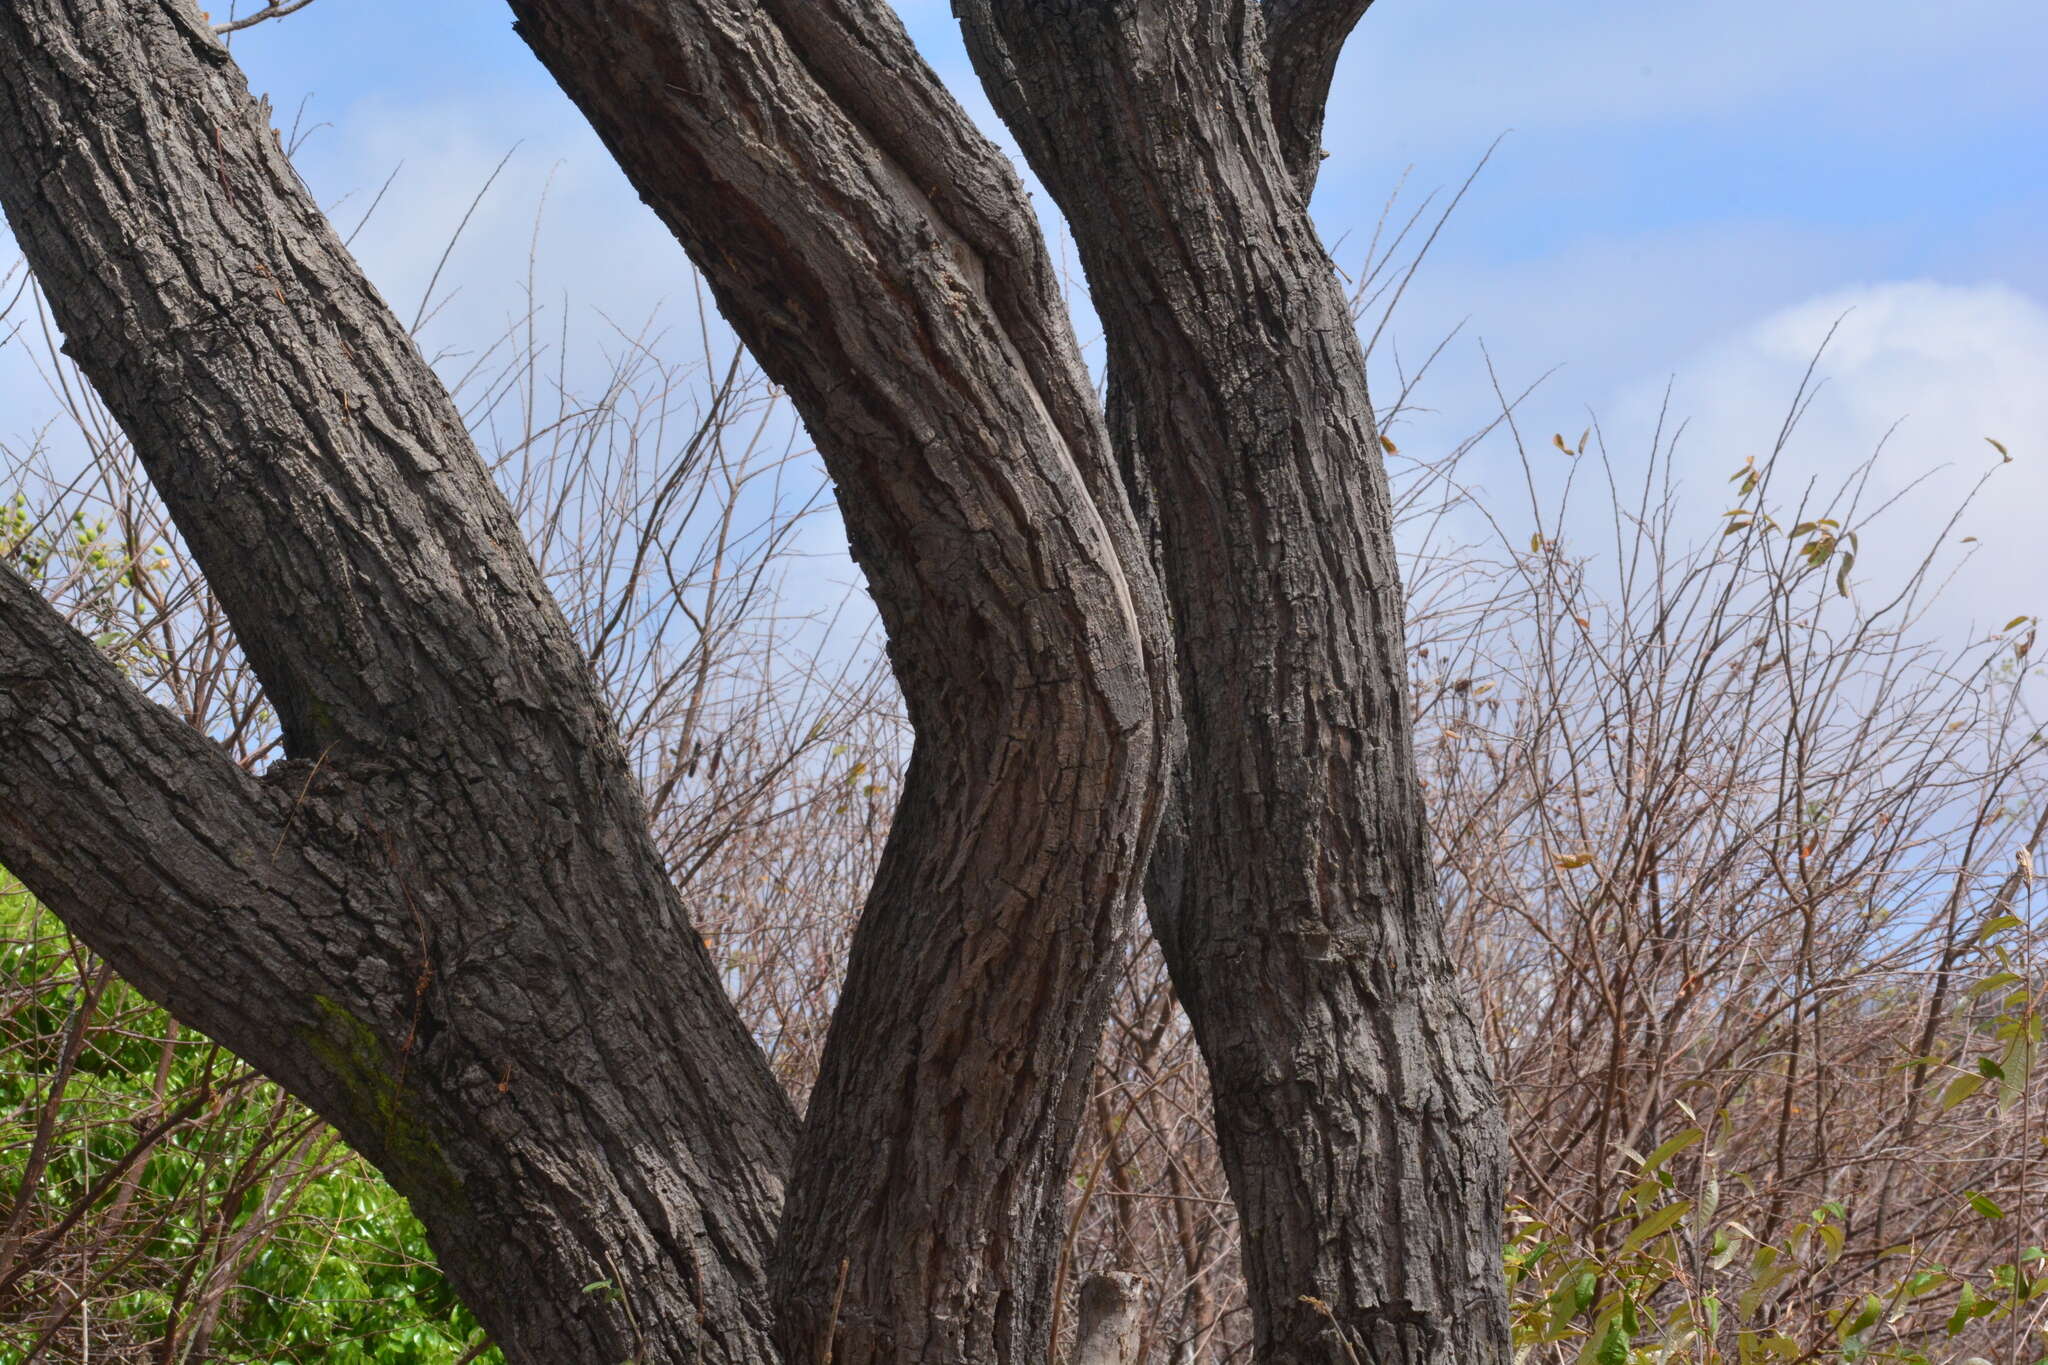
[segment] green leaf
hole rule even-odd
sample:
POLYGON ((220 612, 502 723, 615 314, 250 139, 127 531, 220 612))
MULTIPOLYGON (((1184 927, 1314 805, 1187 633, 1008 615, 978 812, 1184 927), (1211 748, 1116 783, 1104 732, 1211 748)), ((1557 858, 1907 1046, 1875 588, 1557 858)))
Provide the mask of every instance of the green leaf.
POLYGON ((1704 1134, 1702 1129, 1694 1127, 1682 1131, 1658 1146, 1644 1161, 1642 1171, 1646 1175, 1656 1171, 1678 1153, 1703 1140, 1704 1134))
POLYGON ((1840 1257, 1845 1245, 1846 1235, 1842 1227, 1832 1223, 1826 1223, 1818 1226, 1814 1231, 1825 1247, 1824 1264, 1831 1264, 1840 1257))
POLYGON ((1618 1318, 1610 1322, 1594 1354, 1595 1365, 1628 1365, 1630 1339, 1618 1318))
POLYGON ((1949 1281, 1949 1277, 1944 1271, 1928 1270, 1915 1273, 1904 1280, 1900 1286, 1903 1296, 1909 1299, 1921 1297, 1945 1286, 1949 1281))
POLYGON ((1574 1279, 1571 1298, 1576 1310, 1583 1311, 1592 1306, 1596 1300, 1598 1292, 1599 1276, 1591 1270, 1584 1270, 1574 1279))
POLYGON ((1971 1208, 1987 1219, 1997 1220, 2005 1217, 2005 1211, 2001 1206, 1988 1196, 1976 1191, 1965 1191, 1965 1197, 1971 1208))
POLYGON ((1977 938, 1978 945, 1984 944, 1997 935, 2022 926, 2024 922, 2019 917, 2009 914, 1991 917, 1980 929, 1977 938))
POLYGON ((1838 1333, 1840 1339, 1846 1340, 1859 1334, 1875 1323, 1883 1312, 1883 1301, 1874 1294, 1869 1294, 1857 1314, 1838 1333))
POLYGON ((1638 1224, 1627 1236, 1621 1250, 1624 1255, 1635 1250, 1648 1241, 1668 1231, 1692 1209, 1692 1201, 1679 1201, 1658 1210, 1638 1224))
POLYGON ((1960 1333, 1967 1324, 1973 1320, 1996 1312, 2000 1306, 1997 1299, 1980 1297, 1971 1285, 1965 1281, 1960 1292, 1957 1307, 1946 1325, 1946 1332, 1952 1337, 1960 1333))
POLYGON ((1969 986, 1963 994, 1968 998, 1973 998, 1999 990, 2024 980, 2019 974, 2010 972, 2001 972, 1969 986))
POLYGON ((2009 1110, 2023 1095, 2032 1070, 2034 1056, 2033 1039, 2024 1027, 2016 1029, 2001 1064, 1999 1106, 2001 1110, 2009 1110))

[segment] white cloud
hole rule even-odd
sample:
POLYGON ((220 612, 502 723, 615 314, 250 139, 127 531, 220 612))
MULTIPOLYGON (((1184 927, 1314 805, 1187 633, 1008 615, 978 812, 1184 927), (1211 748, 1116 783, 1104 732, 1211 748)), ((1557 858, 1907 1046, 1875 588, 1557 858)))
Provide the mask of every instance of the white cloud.
MULTIPOLYGON (((2048 611, 2048 385, 2048 306, 2006 286, 1907 281, 1870 284, 1814 297, 1740 328, 1678 366, 1671 411, 1689 421, 1677 462, 1704 523, 1718 512, 1726 475, 1748 455, 1767 456, 1804 371, 1834 327, 1814 374, 1819 387, 1778 463, 1780 497, 1789 498, 1810 478, 1823 489, 1835 487, 1876 454, 1867 506, 1899 498, 1864 538, 1865 596, 1873 598, 1934 540, 1980 479, 1990 476, 1949 537, 1947 560, 1963 562, 1934 619, 1952 631, 1982 633, 2019 614, 2048 611), (1985 438, 2003 441, 2013 458, 2005 462, 1985 438)), ((1608 409, 1610 437, 1645 438, 1665 384, 1659 375, 1631 384, 1608 409)))

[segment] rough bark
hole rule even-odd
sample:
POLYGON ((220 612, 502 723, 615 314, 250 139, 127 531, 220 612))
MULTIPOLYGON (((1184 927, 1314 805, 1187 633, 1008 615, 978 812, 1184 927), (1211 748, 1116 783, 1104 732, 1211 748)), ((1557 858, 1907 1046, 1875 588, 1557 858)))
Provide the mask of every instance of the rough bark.
POLYGON ((1503 1141, 1483 1048, 1446 953, 1412 758, 1401 612, 1386 485, 1358 340, 1332 266, 1305 211, 1326 71, 1347 23, 1289 25, 1298 40, 1332 45, 1327 54, 1289 54, 1287 90, 1312 92, 1317 115, 1276 122, 1268 34, 1260 8, 1164 0, 1048 5, 1027 0, 957 0, 977 67, 998 107, 1069 219, 1106 332, 1118 451, 1152 528, 1173 614, 1190 761, 1154 888, 1153 921, 1212 1074, 1220 1142, 1239 1209, 1260 1361, 1346 1361, 1342 1332, 1368 1361, 1470 1365, 1506 1359, 1504 1293, 1498 1260, 1503 1141), (1301 1298, 1329 1304, 1334 1324, 1301 1298))
POLYGON ((1135 1365, 1143 1304, 1143 1283, 1135 1276, 1120 1271, 1090 1277, 1081 1285, 1075 1343, 1070 1365, 1135 1365))
POLYGON ((918 736, 906 792, 859 931, 821 1076, 800 1133, 666 879, 596 687, 441 387, 306 196, 224 50, 186 0, 17 0, 0 10, 0 198, 79 361, 129 435, 226 608, 282 722, 289 761, 256 780, 135 696, 17 580, 0 574, 0 858, 126 974, 306 1098, 413 1198, 454 1281, 514 1361, 1036 1361, 1044 1357, 1063 1179, 1120 927, 1161 826, 1149 901, 1217 1086, 1219 1130, 1243 1221, 1262 1361, 1344 1360, 1315 1295, 1372 1361, 1500 1360, 1499 1151, 1484 1063, 1445 958, 1413 775, 1386 494, 1356 335, 1305 208, 1330 70, 1360 0, 1292 0, 1271 10, 1170 0, 958 0, 983 77, 1073 223, 1111 344, 1111 417, 1095 405, 1033 216, 1011 170, 932 77, 882 0, 510 0, 523 34, 698 263, 742 338, 794 398, 831 471, 918 736))
MULTIPOLYGON (((529 30, 706 269, 726 309, 820 434, 918 732, 907 793, 863 924, 807 1130, 773 1295, 765 1282, 793 1124, 665 881, 592 680, 440 386, 305 196, 223 49, 180 1, 39 0, 0 17, 0 196, 79 361, 128 433, 218 592, 281 718, 290 756, 266 788, 293 793, 275 842, 318 850, 385 898, 324 913, 383 950, 319 950, 323 912, 284 904, 261 919, 302 961, 290 990, 271 990, 234 966, 259 946, 231 930, 211 943, 219 992, 180 1012, 312 1100, 414 1199, 454 1280, 513 1359, 766 1359, 773 1300, 793 1358, 814 1358, 837 1323, 835 1359, 1030 1360, 1042 1350, 1060 1191, 1116 941, 1150 848, 1170 690, 1158 590, 1120 561, 1137 544, 1045 255, 1015 178, 921 65, 893 21, 838 50, 859 12, 800 8, 788 35, 761 6, 522 6, 529 30)), ((114 912, 55 872, 94 855, 73 830, 9 824, 0 854, 124 972, 167 984, 186 970, 182 956, 120 935, 114 912)), ((13 808, 31 808, 62 762, 17 769, 13 808)), ((156 910, 167 942, 190 938, 189 905, 156 910)), ((48 745, 64 734, 36 710, 13 733, 48 745)))
POLYGON ((511 0, 523 36, 579 105, 644 198, 683 241, 754 356, 791 394, 832 475, 851 540, 889 633, 889 652, 918 737, 904 795, 860 925, 798 1154, 774 1272, 788 1357, 816 1359, 830 1339, 834 1362, 1033 1360, 1044 1350, 1067 1159, 1097 1039, 1116 937, 1136 894, 1159 803, 1162 728, 1171 695, 1163 615, 1035 221, 1013 172, 928 71, 886 5, 857 1, 511 0))
MULTIPOLYGON (((764 1272, 795 1121, 675 899, 593 679, 438 381, 317 212, 220 42, 177 0, 22 0, 0 14, 0 200, 77 359, 127 433, 228 613, 281 721, 290 762, 269 774, 270 829, 212 830, 207 805, 176 806, 196 842, 216 844, 268 894, 110 899, 59 871, 113 861, 167 866, 162 822, 144 823, 110 790, 99 827, 37 819, 64 780, 78 735, 46 708, 80 678, 14 691, 3 860, 121 970, 313 1103, 411 1197, 457 1285, 513 1359, 768 1359, 764 1272), (303 888, 278 871, 295 859, 308 868, 303 888)), ((14 593, 4 626, 16 641, 39 640, 14 593)), ((166 767, 164 802, 182 789, 166 767)))

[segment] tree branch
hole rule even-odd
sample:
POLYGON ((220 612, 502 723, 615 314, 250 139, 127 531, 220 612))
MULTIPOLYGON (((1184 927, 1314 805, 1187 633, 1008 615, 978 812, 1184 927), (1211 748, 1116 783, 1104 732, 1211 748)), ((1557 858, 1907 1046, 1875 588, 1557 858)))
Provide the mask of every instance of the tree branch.
POLYGON ((1029 1359, 1045 1351, 1062 1179, 1120 932, 1152 837, 1171 684, 1162 600, 1144 559, 1036 220, 1016 176, 918 57, 895 15, 880 0, 511 1, 522 35, 584 112, 642 195, 684 243, 762 368, 789 391, 834 480, 851 541, 889 631, 891 655, 918 738, 904 793, 855 944, 798 1155, 775 1268, 785 1357, 812 1360, 830 1340, 834 1361, 1029 1359), (834 1336, 841 1262, 850 1266, 834 1336))
POLYGON ((262 9, 250 15, 213 26, 212 31, 217 36, 225 36, 254 26, 267 21, 287 16, 307 7, 314 0, 271 0, 262 9))
POLYGON ((1268 74, 1273 119, 1281 138, 1284 160, 1306 197, 1314 185, 1324 153, 1321 139, 1325 111, 1337 62, 1347 38, 1373 0, 1268 0, 1266 5, 1268 74))
POLYGON ((523 548, 517 527, 436 376, 320 214, 226 50, 183 0, 129 6, 120 23, 79 21, 40 5, 8 5, 0 19, 0 201, 79 364, 126 432, 220 600, 281 721, 287 754, 431 749, 512 701, 548 713, 583 743, 598 742, 588 721, 603 711, 580 654, 523 548))
POLYGON ((13 570, 0 564, 0 772, 0 861, 135 986, 271 1073, 304 1081, 305 1056, 286 1044, 294 1025, 313 1025, 312 999, 341 992, 322 963, 361 960, 375 952, 375 893, 357 895, 352 913, 341 913, 345 892, 303 840, 285 838, 291 799, 239 768, 213 743, 148 700, 13 570))

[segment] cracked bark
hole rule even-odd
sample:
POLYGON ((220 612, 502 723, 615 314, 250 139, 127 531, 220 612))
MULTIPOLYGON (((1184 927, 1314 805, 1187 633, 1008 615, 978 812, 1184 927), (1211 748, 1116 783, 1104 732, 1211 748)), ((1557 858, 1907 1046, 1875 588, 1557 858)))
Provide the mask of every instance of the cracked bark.
POLYGON ((1066 1166, 1099 1030, 1116 935, 1135 898, 1159 803, 1162 731, 1171 697, 1162 603, 1144 561, 1045 250, 1014 173, 930 74, 884 5, 622 2, 598 10, 578 0, 512 0, 521 33, 588 117, 644 198, 685 243, 754 356, 790 392, 832 475, 853 547, 880 610, 917 738, 909 779, 857 936, 799 1149, 773 1274, 787 1356, 835 1362, 1029 1360, 1043 1352, 1066 1166))
MULTIPOLYGON (((64 870, 152 843, 155 830, 114 819, 97 845, 74 826, 10 819, 0 856, 116 964, 313 1103, 413 1198, 453 1279, 513 1359, 772 1360, 769 1263, 796 1126, 665 880, 596 690, 443 391, 306 197, 225 53, 186 4, 39 0, 0 16, 0 196, 80 364, 124 426, 222 599, 282 721, 290 762, 269 785, 305 798, 236 848, 236 862, 270 843, 323 861, 347 889, 314 906, 285 885, 253 906, 293 970, 275 987, 238 965, 265 947, 242 922, 136 892, 140 933, 64 870), (216 994, 179 985, 193 961, 210 963, 216 994)), ((757 23, 658 71, 673 86, 765 73, 762 108, 842 147, 808 167, 706 138, 659 148, 734 179, 720 212, 753 214, 756 255, 712 276, 730 310, 756 333, 829 445, 849 521, 892 629, 892 651, 919 732, 909 791, 860 936, 833 1055, 811 1116, 809 1180, 785 1236, 786 1336, 823 1329, 807 1270, 853 1260, 838 1358, 1024 1359, 1044 1333, 1041 1279, 1112 947, 1147 851, 1159 768, 1144 632, 1163 648, 1156 589, 1125 581, 1116 550, 1134 541, 1045 261, 1007 168, 975 141, 1008 242, 963 210, 960 234, 757 23), (861 222, 833 213, 834 194, 876 206, 861 222)), ((9 768, 8 809, 33 811, 65 770, 64 730, 23 678, 4 739, 52 755, 49 765, 9 768)), ((644 76, 665 35, 650 34, 615 74, 644 76)), ((9 604, 6 628, 29 660, 40 641, 9 604)))
POLYGON ((1271 34, 1260 7, 1157 0, 1046 5, 1025 0, 958 0, 971 54, 993 100, 1069 219, 1105 329, 1118 454, 1149 525, 1173 614, 1189 761, 1176 776, 1178 802, 1151 879, 1151 918, 1212 1075, 1220 1145, 1238 1208, 1260 1361, 1347 1361, 1339 1330, 1376 1363, 1505 1361, 1505 1301, 1498 1260, 1504 1145, 1485 1052, 1447 956, 1412 759, 1402 618, 1385 478, 1360 346, 1333 268, 1305 211, 1336 45, 1366 6, 1303 0, 1277 7, 1271 34))
MULTIPOLYGON (((665 876, 596 686, 442 388, 310 201, 224 50, 185 4, 47 0, 0 13, 0 199, 79 364, 122 424, 226 609, 282 723, 290 762, 257 790, 269 793, 269 829, 238 829, 220 857, 250 877, 231 897, 153 897, 140 875, 125 897, 99 894, 64 871, 112 863, 172 868, 161 822, 145 824, 110 772, 92 787, 104 810, 97 827, 40 816, 68 772, 51 681, 11 686, 3 860, 121 970, 311 1102, 413 1199, 451 1276, 515 1359, 765 1358, 769 1314, 762 1271, 795 1127, 788 1105, 737 1019, 665 876), (612 1299, 576 1291, 599 1279, 619 1284, 612 1299)), ((187 822, 213 809, 180 800, 182 775, 162 766, 155 787, 187 822)), ((12 595, 3 628, 21 649, 44 637, 12 595)))
POLYGON ((17 580, 0 577, 0 857, 126 975, 306 1098, 411 1196, 456 1284, 513 1361, 1035 1361, 1044 1358, 1063 1178, 1120 930, 1149 864, 1153 915, 1210 1060, 1266 1360, 1342 1359, 1296 1297, 1316 1293, 1379 1361, 1499 1359, 1498 1161, 1485 1073, 1445 961, 1411 773, 1387 509, 1355 335, 1303 208, 1330 70, 1359 0, 1240 7, 960 2, 985 78, 1074 225, 1111 341, 1111 414, 1096 406, 1034 217, 1011 169, 931 75, 881 0, 510 0, 521 31, 705 274, 729 320, 796 403, 829 467, 917 734, 908 786, 858 933, 819 1084, 800 1126, 745 1033, 660 865, 598 691, 441 387, 304 193, 232 63, 186 0, 18 0, 0 13, 0 199, 80 363, 130 437, 214 586, 283 723, 288 762, 254 780, 140 700, 17 580))

